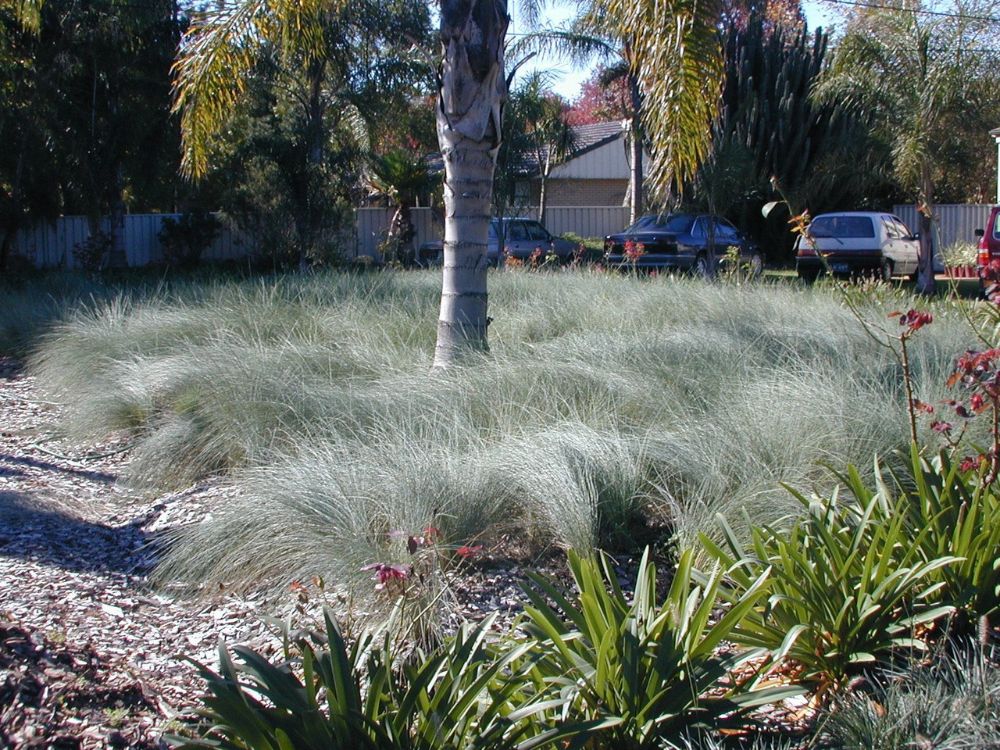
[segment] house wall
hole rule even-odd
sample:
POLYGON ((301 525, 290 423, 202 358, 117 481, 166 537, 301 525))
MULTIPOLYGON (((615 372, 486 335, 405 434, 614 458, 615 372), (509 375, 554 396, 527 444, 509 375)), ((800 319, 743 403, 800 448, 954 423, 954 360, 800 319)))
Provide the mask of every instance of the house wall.
MULTIPOLYGON (((624 206, 628 188, 628 179, 556 179, 550 178, 547 182, 547 207, 566 206, 624 206)), ((540 180, 535 180, 532 187, 533 203, 537 205, 540 194, 540 180)))

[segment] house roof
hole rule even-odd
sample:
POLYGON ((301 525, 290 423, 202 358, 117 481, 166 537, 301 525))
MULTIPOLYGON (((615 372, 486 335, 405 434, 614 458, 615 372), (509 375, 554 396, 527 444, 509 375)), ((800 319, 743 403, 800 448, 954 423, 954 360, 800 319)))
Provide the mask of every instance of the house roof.
MULTIPOLYGON (((611 121, 573 126, 575 148, 568 162, 574 159, 603 146, 623 136, 625 132, 621 121, 611 121)), ((517 171, 525 175, 533 175, 539 172, 539 163, 535 153, 525 153, 520 163, 517 167, 517 171)), ((440 153, 433 153, 424 158, 430 170, 434 172, 441 172, 445 169, 443 159, 440 153)))
MULTIPOLYGON (((567 162, 572 160, 622 137, 625 131, 621 121, 614 121, 572 126, 575 147, 567 162)), ((534 153, 526 153, 519 167, 519 171, 528 174, 533 174, 539 171, 538 159, 534 153)))

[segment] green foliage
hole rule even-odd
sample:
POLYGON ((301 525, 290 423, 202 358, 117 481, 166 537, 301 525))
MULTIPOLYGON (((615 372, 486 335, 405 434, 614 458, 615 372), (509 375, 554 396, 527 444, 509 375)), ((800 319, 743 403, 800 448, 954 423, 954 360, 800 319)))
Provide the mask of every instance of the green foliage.
POLYGON ((77 266, 88 273, 96 273, 105 267, 112 244, 112 239, 109 233, 102 231, 95 231, 84 240, 74 245, 73 250, 74 261, 77 266))
POLYGON ((405 657, 386 636, 380 643, 367 633, 348 646, 330 613, 325 614, 326 634, 297 635, 292 645, 289 630, 284 628, 286 662, 275 665, 249 648, 235 646, 236 662, 225 645, 219 645, 220 672, 195 663, 210 689, 201 712, 208 728, 202 739, 171 738, 171 744, 179 749, 212 748, 267 750, 326 750, 330 749, 405 750, 498 750, 514 747, 533 727, 521 719, 531 715, 530 699, 515 712, 510 704, 525 682, 519 672, 508 669, 527 650, 527 645, 499 651, 486 641, 491 619, 476 626, 465 625, 445 644, 430 653, 417 652, 405 657))
POLYGON ((906 536, 915 551, 927 562, 948 557, 953 561, 933 572, 932 577, 941 587, 935 596, 939 601, 958 610, 963 627, 972 627, 978 618, 994 616, 1000 608, 1000 498, 995 485, 982 482, 982 469, 963 468, 943 452, 931 459, 926 458, 913 446, 908 471, 891 470, 891 485, 880 475, 874 490, 869 488, 855 472, 841 478, 861 504, 875 503, 874 521, 891 524, 893 514, 903 519, 906 536))
POLYGON ((536 588, 525 590, 532 604, 525 608, 524 630, 538 641, 541 654, 532 653, 531 675, 538 691, 548 693, 558 705, 553 718, 571 732, 574 725, 601 729, 593 735, 588 748, 662 748, 665 741, 677 741, 694 726, 714 726, 745 708, 798 694, 798 689, 746 691, 743 685, 719 692, 721 680, 755 653, 751 651, 727 652, 719 648, 765 592, 766 570, 731 602, 730 608, 716 620, 721 574, 711 575, 702 586, 692 585, 692 551, 682 553, 664 602, 657 602, 656 573, 647 548, 640 562, 633 596, 629 599, 622 590, 609 557, 602 555, 599 561, 569 552, 569 565, 577 591, 573 602, 540 576, 531 575, 536 588))
POLYGON ((176 220, 168 217, 164 219, 159 236, 164 259, 169 266, 188 268, 197 265, 203 252, 210 246, 221 229, 221 225, 215 217, 207 213, 186 213, 176 220))
POLYGON ((951 608, 931 605, 939 587, 935 575, 957 559, 949 554, 926 561, 919 552, 921 537, 912 538, 906 520, 905 500, 887 507, 883 498, 873 497, 860 507, 840 501, 838 495, 811 499, 792 491, 807 513, 784 525, 753 527, 749 544, 744 545, 720 517, 727 541, 724 548, 702 534, 701 541, 709 552, 725 569, 732 584, 728 594, 734 598, 754 588, 763 571, 771 569, 766 605, 757 608, 736 628, 734 640, 744 645, 769 649, 776 664, 788 660, 797 680, 821 695, 844 688, 849 679, 877 661, 889 658, 894 653, 924 647, 912 629, 947 614, 951 608))
POLYGON ((1000 747, 1000 670, 984 651, 976 648, 953 647, 900 673, 871 677, 868 685, 839 702, 818 722, 822 739, 821 746, 835 750, 862 748, 869 750, 895 750, 913 747, 994 749, 1000 747))

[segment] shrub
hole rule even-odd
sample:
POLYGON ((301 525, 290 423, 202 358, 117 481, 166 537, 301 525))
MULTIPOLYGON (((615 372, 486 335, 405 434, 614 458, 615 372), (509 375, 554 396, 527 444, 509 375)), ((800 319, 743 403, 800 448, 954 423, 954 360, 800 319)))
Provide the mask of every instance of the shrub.
POLYGON ((787 661, 797 680, 823 698, 845 687, 849 680, 879 660, 925 646, 914 634, 914 627, 947 614, 951 608, 930 606, 939 587, 934 576, 956 559, 948 556, 925 560, 920 553, 920 538, 911 538, 903 499, 890 507, 876 495, 861 507, 840 501, 838 495, 810 500, 792 491, 807 513, 784 525, 753 527, 750 541, 745 547, 721 518, 726 540, 725 549, 703 535, 700 540, 726 571, 731 583, 727 596, 738 601, 770 569, 767 603, 752 610, 734 630, 734 640, 743 645, 768 649, 776 665, 787 661))
POLYGON ((545 740, 525 718, 533 714, 530 699, 515 712, 512 703, 524 683, 519 673, 508 668, 528 646, 499 651, 487 643, 490 620, 476 626, 465 626, 444 645, 427 654, 418 651, 404 659, 388 637, 379 642, 369 633, 348 646, 330 613, 325 614, 326 634, 310 633, 292 638, 285 627, 285 662, 275 665, 249 648, 236 646, 234 660, 227 646, 220 646, 220 672, 194 662, 209 688, 201 713, 207 728, 200 739, 172 737, 167 740, 181 750, 208 748, 242 749, 355 750, 477 750, 531 747, 545 740))
POLYGON ((95 273, 103 269, 107 261, 112 245, 113 237, 108 233, 100 230, 90 234, 86 239, 74 245, 73 256, 76 265, 89 273, 95 273))
POLYGON ((969 635, 980 617, 987 621, 1000 610, 1000 500, 996 483, 982 481, 988 466, 977 461, 953 462, 944 451, 929 460, 914 446, 911 450, 909 471, 893 470, 885 477, 879 472, 880 480, 872 490, 855 471, 840 477, 862 505, 874 504, 873 523, 894 523, 893 515, 898 515, 903 521, 906 538, 925 563, 950 557, 951 563, 935 569, 929 578, 940 585, 934 598, 956 610, 957 618, 954 624, 960 634, 969 635))
POLYGON ((525 591, 530 599, 523 628, 538 641, 538 650, 532 650, 530 674, 539 692, 550 696, 556 706, 549 719, 566 727, 566 732, 590 735, 587 747, 623 749, 663 747, 665 742, 679 741, 693 728, 715 726, 746 708, 797 694, 796 688, 752 690, 741 684, 722 689, 722 679, 755 654, 751 651, 733 652, 719 647, 731 637, 734 628, 765 592, 766 571, 732 599, 730 608, 716 620, 718 575, 710 576, 703 586, 692 586, 692 552, 682 554, 664 602, 657 603, 655 566, 650 562, 648 547, 640 562, 633 596, 629 599, 622 590, 608 557, 584 558, 570 551, 569 564, 576 587, 576 601, 571 601, 540 576, 531 576, 537 589, 525 591))
POLYGON ((210 246, 221 230, 221 224, 211 213, 199 212, 185 213, 178 219, 167 217, 163 219, 162 227, 158 235, 162 250, 164 261, 170 266, 180 268, 190 268, 198 264, 204 251, 210 246))

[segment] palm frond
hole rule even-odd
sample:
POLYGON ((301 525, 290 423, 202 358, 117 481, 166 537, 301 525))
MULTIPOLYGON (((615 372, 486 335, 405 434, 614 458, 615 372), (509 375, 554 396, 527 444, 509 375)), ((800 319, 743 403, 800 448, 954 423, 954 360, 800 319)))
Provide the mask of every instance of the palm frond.
POLYGON ((717 1, 680 0, 632 2, 628 0, 607 0, 603 7, 615 26, 615 35, 629 42, 631 49, 631 62, 639 77, 643 95, 643 121, 651 154, 650 187, 662 201, 672 188, 692 178, 697 168, 708 155, 711 141, 711 126, 719 112, 723 72, 723 55, 716 25, 719 10, 717 1))
POLYGON ((182 155, 181 170, 187 177, 199 178, 207 172, 209 147, 212 137, 222 128, 245 91, 247 76, 254 65, 260 50, 276 26, 269 17, 267 0, 248 0, 218 7, 211 12, 195 16, 189 30, 182 41, 178 57, 173 66, 174 98, 173 111, 181 115, 182 155))

